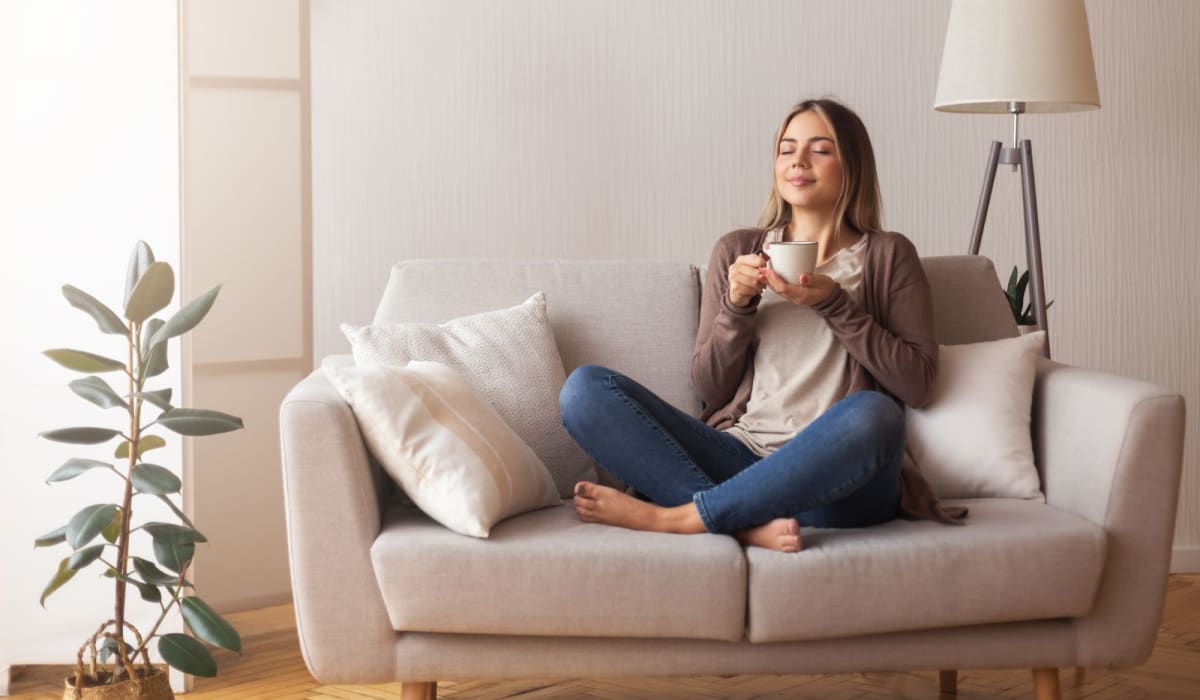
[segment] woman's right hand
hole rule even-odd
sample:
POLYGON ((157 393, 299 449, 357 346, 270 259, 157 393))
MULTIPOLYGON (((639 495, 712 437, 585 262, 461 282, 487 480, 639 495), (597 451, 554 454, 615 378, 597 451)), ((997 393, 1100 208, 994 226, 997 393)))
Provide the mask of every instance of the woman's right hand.
POLYGON ((764 274, 765 270, 766 260, 762 255, 756 253, 737 257, 728 270, 729 290, 728 294, 730 302, 736 306, 743 307, 748 305, 752 298, 762 293, 766 283, 764 274))

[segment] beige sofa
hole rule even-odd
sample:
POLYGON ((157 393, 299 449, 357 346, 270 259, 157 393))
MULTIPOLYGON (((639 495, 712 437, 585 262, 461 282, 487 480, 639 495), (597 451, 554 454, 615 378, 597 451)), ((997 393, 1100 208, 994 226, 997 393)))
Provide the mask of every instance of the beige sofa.
MULTIPOLYGON (((1174 527, 1184 430, 1184 405, 1181 396, 1145 382, 1046 361, 1039 368, 1033 414, 1036 457, 1048 502, 973 499, 965 528, 902 520, 860 530, 806 530, 800 555, 742 547, 730 536, 644 533, 580 522, 568 503, 505 520, 486 541, 454 534, 405 503, 369 457, 352 413, 318 369, 294 388, 281 406, 284 483, 294 600, 303 655, 313 676, 326 683, 404 682, 404 697, 433 697, 438 680, 517 678, 809 673, 941 669, 943 684, 953 685, 954 669, 1033 668, 1040 697, 1056 697, 1060 667, 1121 667, 1139 664, 1150 654, 1160 619, 1174 527)), ((634 261, 459 261, 448 285, 445 261, 413 261, 395 265, 374 322, 433 321, 513 305, 542 289, 566 369, 588 362, 614 367, 638 379, 680 407, 699 411, 687 372, 698 315, 701 272, 686 264, 634 261)), ((923 261, 934 289, 939 341, 955 345, 1017 334, 991 263, 982 257, 942 257, 923 261)))

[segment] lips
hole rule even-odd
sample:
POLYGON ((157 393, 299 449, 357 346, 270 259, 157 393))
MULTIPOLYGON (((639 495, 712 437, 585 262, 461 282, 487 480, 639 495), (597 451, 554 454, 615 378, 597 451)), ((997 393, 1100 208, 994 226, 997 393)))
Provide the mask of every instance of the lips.
POLYGON ((789 178, 788 181, 791 184, 798 187, 802 187, 813 184, 816 180, 804 178, 789 178))

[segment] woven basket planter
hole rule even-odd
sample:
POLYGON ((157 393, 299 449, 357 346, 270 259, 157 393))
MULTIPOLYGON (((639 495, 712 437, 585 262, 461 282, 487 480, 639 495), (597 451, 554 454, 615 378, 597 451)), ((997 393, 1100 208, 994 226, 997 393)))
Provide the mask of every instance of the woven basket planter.
POLYGON ((74 686, 75 676, 66 679, 63 700, 174 700, 175 697, 171 689, 167 672, 159 668, 153 668, 148 672, 140 668, 137 671, 139 677, 135 680, 126 680, 113 684, 86 685, 78 689, 74 686))

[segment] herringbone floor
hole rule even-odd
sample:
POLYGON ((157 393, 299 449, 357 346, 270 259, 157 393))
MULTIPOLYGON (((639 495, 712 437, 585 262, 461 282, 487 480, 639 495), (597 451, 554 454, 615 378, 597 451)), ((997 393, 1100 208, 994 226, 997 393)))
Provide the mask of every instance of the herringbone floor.
MULTIPOLYGON (((816 675, 596 679, 445 682, 438 685, 438 697, 465 700, 568 698, 611 700, 627 698, 658 698, 834 700, 908 698, 927 700, 956 697, 939 695, 936 671, 923 672, 816 675)), ((245 651, 242 657, 222 652, 217 656, 222 675, 214 679, 199 679, 188 700, 373 700, 399 697, 399 684, 368 686, 323 686, 310 677, 300 656, 291 606, 279 606, 229 616, 242 633, 245 651)), ((1071 668, 1060 672, 1064 700, 1200 699, 1200 575, 1170 576, 1165 612, 1152 657, 1143 666, 1117 671, 1087 669, 1083 684, 1076 684, 1071 668)), ((976 671, 959 670, 959 700, 1033 697, 1031 670, 976 671)), ((59 700, 66 669, 52 667, 30 667, 16 669, 12 690, 20 700, 59 700)))

